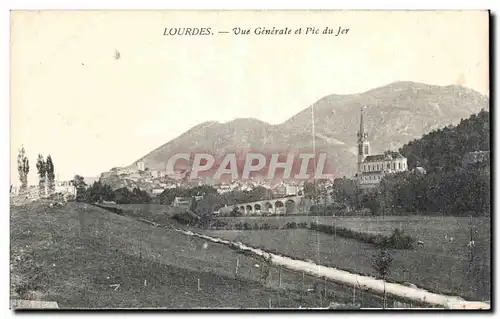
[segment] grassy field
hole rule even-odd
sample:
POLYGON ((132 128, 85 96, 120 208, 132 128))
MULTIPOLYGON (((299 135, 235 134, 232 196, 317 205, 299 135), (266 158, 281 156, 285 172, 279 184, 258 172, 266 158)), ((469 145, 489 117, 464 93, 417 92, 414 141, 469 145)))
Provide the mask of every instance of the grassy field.
MULTIPOLYGON (((238 253, 226 246, 210 243, 184 235, 167 228, 156 227, 137 221, 137 216, 121 216, 90 205, 79 203, 67 203, 64 207, 52 208, 42 203, 31 203, 24 206, 11 207, 11 298, 56 301, 61 308, 128 308, 133 307, 198 308, 248 308, 325 307, 331 302, 367 307, 381 307, 383 299, 379 296, 327 282, 321 279, 282 269, 271 268, 269 278, 261 281, 262 260, 238 253), (239 264, 238 275, 234 275, 237 262, 239 264)), ((164 218, 158 214, 156 218, 164 218)))
MULTIPOLYGON (((438 255, 452 256, 461 259, 468 258, 468 251, 466 247, 470 238, 470 221, 468 217, 440 217, 418 216, 396 216, 374 217, 344 217, 306 216, 284 216, 280 217, 222 217, 216 218, 234 225, 234 224, 247 222, 253 225, 254 223, 261 224, 265 223, 282 226, 289 222, 316 222, 322 224, 335 225, 357 231, 390 235, 394 229, 398 228, 417 240, 422 240, 426 246, 421 250, 438 255), (453 237, 453 242, 448 241, 445 237, 453 237)), ((490 219, 486 217, 477 217, 472 219, 473 238, 475 242, 474 254, 477 260, 484 264, 490 264, 490 226, 490 219)))
POLYGON ((134 217, 141 217, 145 219, 151 220, 155 220, 159 223, 167 223, 170 221, 170 217, 185 210, 181 208, 175 207, 169 205, 155 204, 117 204, 113 205, 102 205, 100 206, 117 208, 123 210, 126 215, 134 217))
MULTIPOLYGON (((390 278, 397 281, 408 281, 435 291, 461 295, 469 299, 486 300, 490 299, 490 224, 488 219, 482 218, 473 219, 474 238, 475 242, 475 260, 470 264, 467 246, 469 238, 469 219, 448 217, 397 217, 373 218, 337 217, 336 225, 362 231, 387 233, 398 227, 406 232, 405 233, 425 242, 425 246, 410 250, 392 250, 394 260, 390 278), (454 237, 453 242, 446 241, 445 236, 454 237)), ((307 230, 264 230, 260 231, 205 231, 211 235, 238 241, 300 258, 313 260, 322 264, 367 274, 373 274, 372 266, 372 256, 376 251, 375 247, 352 240, 314 232, 307 230)), ((265 218, 223 218, 223 220, 236 223, 240 222, 277 224, 282 225, 289 221, 302 222, 316 221, 316 217, 304 216, 265 218)), ((332 217, 317 217, 320 223, 332 223, 332 217)))
POLYGON ((171 308, 226 307, 267 307, 271 306, 292 307, 310 307, 319 306, 319 301, 313 295, 301 297, 299 292, 290 291, 280 292, 272 287, 263 286, 255 280, 259 275, 259 269, 254 266, 258 260, 239 254, 224 246, 209 244, 204 248, 204 241, 182 235, 172 230, 152 227, 129 217, 116 215, 87 204, 68 203, 63 208, 50 208, 45 204, 31 203, 24 207, 11 207, 11 298, 57 301, 61 308, 76 307, 90 308, 113 307, 164 307, 171 308), (238 257, 240 267, 238 280, 234 275, 235 262, 238 257), (121 284, 115 291, 113 284, 121 284), (201 285, 198 291, 198 279, 201 285))

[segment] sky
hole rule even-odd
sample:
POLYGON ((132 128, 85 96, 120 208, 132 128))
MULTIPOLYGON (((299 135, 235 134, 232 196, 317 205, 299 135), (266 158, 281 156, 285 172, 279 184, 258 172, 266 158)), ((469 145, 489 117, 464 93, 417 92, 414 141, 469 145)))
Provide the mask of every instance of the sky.
POLYGON ((11 184, 18 184, 16 157, 21 144, 25 147, 32 168, 29 177, 30 185, 37 182, 35 163, 38 154, 52 155, 58 180, 70 180, 74 174, 93 177, 113 167, 129 165, 147 153, 181 134, 193 126, 206 121, 226 122, 236 118, 252 117, 274 124, 281 123, 326 95, 359 93, 397 81, 413 81, 436 85, 460 84, 489 96, 488 49, 488 16, 486 12, 460 11, 451 12, 313 11, 228 11, 224 12, 176 11, 40 11, 26 12, 11 12, 10 119, 10 136, 11 184), (349 30, 345 35, 234 35, 231 28, 249 29, 274 27, 293 29, 311 27, 349 30), (214 34, 209 36, 163 36, 164 28, 211 27, 214 34))

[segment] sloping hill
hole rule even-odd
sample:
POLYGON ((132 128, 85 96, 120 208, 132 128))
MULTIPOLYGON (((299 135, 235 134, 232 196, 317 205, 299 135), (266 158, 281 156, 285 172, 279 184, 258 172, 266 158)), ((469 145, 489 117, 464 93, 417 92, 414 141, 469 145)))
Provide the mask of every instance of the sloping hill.
POLYGON ((326 96, 282 124, 273 125, 254 119, 238 119, 225 123, 210 121, 198 125, 139 159, 145 162, 145 166, 154 169, 165 169, 167 160, 174 154, 179 152, 208 151, 223 155, 228 152, 235 151, 259 150, 282 151, 312 148, 312 132, 311 107, 315 110, 316 150, 328 152, 332 164, 337 176, 354 174, 356 166, 356 133, 359 127, 360 106, 365 106, 365 123, 371 144, 373 153, 382 152, 387 149, 395 150, 404 144, 436 128, 458 123, 462 119, 483 109, 489 109, 489 99, 473 90, 459 86, 436 86, 411 82, 396 82, 391 84, 359 94, 326 96))
POLYGON ((429 172, 433 172, 440 169, 447 171, 460 167, 462 160, 467 153, 479 151, 490 151, 490 136, 491 132, 490 125, 489 112, 482 111, 477 114, 473 114, 468 118, 463 120, 456 126, 450 126, 435 130, 419 139, 411 141, 400 149, 400 152, 408 158, 408 163, 409 167, 422 166, 429 172))
POLYGON ((187 237, 166 229, 152 227, 133 218, 114 214, 87 204, 77 203, 67 203, 63 208, 49 208, 47 204, 33 203, 11 209, 11 299, 23 299, 57 301, 60 308, 78 307, 85 308, 161 307, 184 308, 211 307, 268 307, 270 300, 276 305, 280 302, 282 307, 317 306, 317 297, 300 299, 300 293, 291 291, 280 296, 273 290, 260 285, 255 280, 259 275, 259 269, 254 267, 256 260, 221 246, 210 244, 205 247, 204 241, 187 237), (239 258, 239 280, 234 279, 235 258, 239 258), (201 285, 198 291, 198 279, 201 285))

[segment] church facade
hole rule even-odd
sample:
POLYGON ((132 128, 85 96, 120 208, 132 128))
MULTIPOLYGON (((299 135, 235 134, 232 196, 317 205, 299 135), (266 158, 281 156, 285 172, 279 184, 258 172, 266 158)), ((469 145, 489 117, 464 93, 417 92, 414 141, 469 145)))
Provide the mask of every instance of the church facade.
POLYGON ((358 151, 357 176, 358 185, 362 189, 366 189, 375 188, 386 174, 394 173, 408 170, 407 159, 398 152, 389 151, 382 154, 376 154, 372 155, 370 152, 370 144, 368 140, 368 133, 365 131, 363 119, 363 108, 361 109, 360 126, 357 136, 358 151))

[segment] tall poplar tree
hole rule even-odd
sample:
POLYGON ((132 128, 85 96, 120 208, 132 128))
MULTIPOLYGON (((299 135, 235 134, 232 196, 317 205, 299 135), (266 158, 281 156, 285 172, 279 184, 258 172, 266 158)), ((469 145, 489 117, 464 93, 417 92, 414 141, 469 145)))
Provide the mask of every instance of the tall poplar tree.
POLYGON ((20 189, 20 194, 25 193, 27 190, 28 184, 29 162, 28 158, 27 158, 24 146, 21 146, 21 148, 17 157, 18 170, 19 178, 21 184, 20 189))
POLYGON ((54 165, 51 157, 50 154, 47 157, 46 163, 46 167, 47 185, 48 193, 50 194, 54 193, 55 189, 55 182, 54 165))
POLYGON ((39 190, 39 194, 41 197, 46 195, 46 163, 43 157, 40 153, 38 156, 36 165, 39 179, 39 186, 38 184, 39 190))

